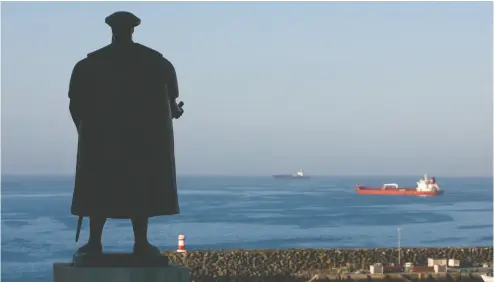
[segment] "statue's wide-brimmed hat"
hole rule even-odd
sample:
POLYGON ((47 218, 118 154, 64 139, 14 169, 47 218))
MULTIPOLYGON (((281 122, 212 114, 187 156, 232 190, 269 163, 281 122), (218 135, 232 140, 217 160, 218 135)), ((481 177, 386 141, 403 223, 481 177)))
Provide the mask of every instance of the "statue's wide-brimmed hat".
POLYGON ((141 21, 138 17, 133 14, 129 12, 123 11, 118 11, 106 17, 105 22, 113 29, 130 29, 140 25, 141 21))

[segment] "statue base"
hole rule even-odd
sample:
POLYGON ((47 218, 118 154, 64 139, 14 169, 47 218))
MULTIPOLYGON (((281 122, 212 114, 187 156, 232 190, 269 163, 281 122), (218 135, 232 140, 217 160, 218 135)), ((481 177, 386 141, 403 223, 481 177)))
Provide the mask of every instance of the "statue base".
POLYGON ((93 255, 87 254, 84 255, 74 254, 73 259, 73 263, 54 263, 54 282, 188 282, 189 278, 190 270, 182 266, 174 265, 168 263, 168 257, 164 255, 153 255, 143 256, 126 253, 105 253, 93 255))
POLYGON ((168 257, 161 254, 144 256, 127 253, 115 253, 89 254, 81 255, 77 253, 73 255, 73 265, 76 267, 164 267, 168 266, 168 257))
POLYGON ((54 282, 189 282, 190 270, 186 267, 175 265, 161 266, 151 266, 129 267, 115 266, 111 267, 105 266, 93 267, 85 266, 87 267, 76 266, 70 263, 54 263, 54 282))

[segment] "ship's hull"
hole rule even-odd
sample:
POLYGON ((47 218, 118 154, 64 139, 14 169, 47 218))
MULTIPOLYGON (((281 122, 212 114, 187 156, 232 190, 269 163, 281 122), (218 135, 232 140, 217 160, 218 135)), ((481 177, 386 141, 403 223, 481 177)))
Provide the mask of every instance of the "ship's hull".
POLYGON ((384 189, 381 187, 372 187, 360 186, 356 186, 355 189, 357 194, 370 195, 396 195, 419 196, 438 196, 443 194, 443 190, 435 191, 419 191, 415 188, 397 188, 399 189, 391 188, 384 189))
POLYGON ((280 174, 276 175, 272 175, 273 178, 278 179, 310 179, 310 176, 301 176, 285 174, 280 174))

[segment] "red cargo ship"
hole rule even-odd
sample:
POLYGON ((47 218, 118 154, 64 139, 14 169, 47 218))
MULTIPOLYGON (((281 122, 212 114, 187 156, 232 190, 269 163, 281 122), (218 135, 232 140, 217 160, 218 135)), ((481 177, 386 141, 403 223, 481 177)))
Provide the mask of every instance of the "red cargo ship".
POLYGON ((439 187, 434 177, 429 178, 428 180, 427 175, 424 175, 424 178, 419 180, 417 183, 417 187, 414 188, 400 187, 395 183, 389 184, 385 184, 381 187, 374 187, 356 185, 355 189, 357 194, 376 195, 399 195, 422 196, 438 196, 443 194, 443 191, 439 187))

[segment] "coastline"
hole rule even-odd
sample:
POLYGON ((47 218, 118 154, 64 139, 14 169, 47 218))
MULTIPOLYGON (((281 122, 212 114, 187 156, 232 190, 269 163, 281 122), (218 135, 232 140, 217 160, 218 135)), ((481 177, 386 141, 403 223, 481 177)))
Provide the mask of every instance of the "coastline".
MULTIPOLYGON (((369 265, 380 262, 384 265, 397 264, 399 255, 398 248, 349 248, 327 249, 307 249, 252 250, 197 250, 180 253, 173 251, 162 252, 169 257, 170 262, 186 266, 191 269, 191 281, 244 281, 293 281, 307 281, 316 274, 320 275, 321 271, 335 269, 347 268, 360 269, 369 269, 369 265)), ((470 267, 487 263, 492 267, 493 257, 493 246, 478 246, 476 247, 454 247, 416 248, 402 247, 400 253, 401 265, 410 262, 416 265, 427 265, 427 258, 448 259, 461 260, 461 267, 470 267)), ((342 279, 361 280, 356 277, 342 277, 338 274, 323 274, 323 281, 338 280, 342 279), (329 277, 333 275, 333 279, 329 277)), ((373 277, 377 279, 396 280, 385 274, 380 277, 373 277)), ((481 280, 480 276, 469 276, 471 281, 481 280)), ((443 274, 445 280, 457 280, 451 276, 447 279, 443 274)), ((371 276, 363 275, 362 279, 366 280, 371 276)), ((408 280, 405 278, 395 279, 401 280, 408 280)), ((459 273, 452 276, 461 275, 459 273)))

